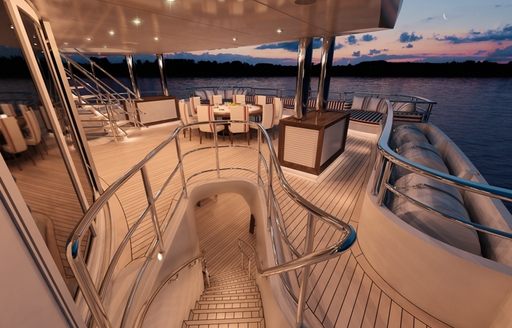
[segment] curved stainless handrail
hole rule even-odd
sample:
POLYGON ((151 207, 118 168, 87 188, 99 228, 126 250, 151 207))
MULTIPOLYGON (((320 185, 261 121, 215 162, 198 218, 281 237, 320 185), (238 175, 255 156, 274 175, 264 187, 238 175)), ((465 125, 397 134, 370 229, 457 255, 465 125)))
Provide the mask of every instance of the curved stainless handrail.
MULTIPOLYGON (((386 168, 386 161, 404 168, 412 172, 438 181, 444 184, 492 198, 512 202, 512 190, 460 178, 456 176, 436 170, 410 160, 392 150, 388 143, 391 135, 393 122, 393 111, 389 100, 386 100, 387 104, 387 113, 385 117, 385 123, 378 141, 377 146, 379 152, 385 160, 380 161, 381 170, 380 174, 376 174, 375 191, 379 190, 381 191, 385 188, 395 193, 400 192, 386 186, 387 182, 383 177, 387 174, 383 171, 387 170, 389 175, 390 167, 386 168)), ((445 218, 464 226, 503 238, 512 239, 512 233, 505 232, 470 222, 465 222, 436 211, 445 218)), ((430 211, 429 207, 419 202, 414 203, 430 211)), ((409 201, 413 201, 412 197, 409 201)))
POLYGON ((138 316, 137 315, 135 327, 141 327, 147 313, 152 303, 158 294, 165 285, 170 282, 177 280, 180 272, 187 267, 191 267, 199 261, 204 262, 204 255, 200 254, 187 261, 180 266, 169 275, 167 277, 153 292, 147 301, 143 304, 138 316))
MULTIPOLYGON (((67 244, 66 253, 71 267, 77 276, 77 280, 95 319, 101 325, 110 327, 110 322, 101 302, 101 295, 97 292, 84 264, 80 260, 80 256, 78 250, 81 239, 98 214, 108 201, 124 184, 140 171, 142 175, 148 201, 148 205, 139 219, 151 212, 158 242, 153 244, 159 246, 162 251, 160 228, 154 214, 154 197, 148 185, 145 165, 163 149, 173 141, 176 141, 178 160, 176 168, 165 184, 173 177, 179 168, 182 178, 182 192, 186 192, 187 183, 184 176, 181 152, 179 148, 178 136, 183 130, 203 124, 207 124, 210 122, 197 122, 176 128, 173 133, 152 150, 140 161, 131 168, 122 176, 110 185, 96 201, 91 205, 89 209, 73 231, 67 244)), ((268 274, 274 274, 308 266, 325 260, 349 248, 354 242, 356 238, 356 233, 353 227, 322 210, 308 201, 296 192, 288 183, 280 166, 270 137, 261 124, 249 121, 227 120, 213 121, 213 124, 244 123, 258 128, 259 138, 263 137, 269 149, 270 163, 268 163, 269 173, 269 192, 268 197, 272 197, 272 168, 274 168, 280 185, 291 199, 309 212, 309 217, 314 217, 334 226, 345 233, 341 241, 327 249, 316 252, 312 252, 300 258, 269 269, 268 274)), ((123 240, 122 248, 126 247, 127 241, 137 228, 132 228, 123 240)), ((118 249, 112 262, 117 262, 122 250, 118 249)), ((108 274, 103 278, 111 280, 113 269, 109 267, 108 274)), ((101 294, 105 293, 105 285, 102 281, 101 294)), ((217 173, 221 172, 217 162, 217 173)), ((215 137, 215 146, 218 150, 218 145, 215 137)))

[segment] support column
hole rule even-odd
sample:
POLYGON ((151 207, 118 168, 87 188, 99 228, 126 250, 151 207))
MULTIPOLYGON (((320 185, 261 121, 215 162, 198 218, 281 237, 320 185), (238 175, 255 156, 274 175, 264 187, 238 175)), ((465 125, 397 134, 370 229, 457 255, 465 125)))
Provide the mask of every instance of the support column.
POLYGON ((327 108, 327 103, 329 94, 331 73, 333 58, 335 42, 335 36, 325 37, 322 40, 321 66, 319 79, 318 84, 318 91, 316 105, 316 110, 318 111, 325 112, 327 108))
POLYGON ((303 115, 307 112, 307 103, 309 95, 310 79, 311 71, 313 43, 311 37, 307 37, 299 40, 298 59, 298 72, 296 85, 295 108, 295 114, 294 116, 298 119, 302 119, 303 115))
POLYGON ((137 82, 133 67, 133 56, 131 55, 126 55, 126 60, 128 68, 130 78, 131 82, 132 88, 137 98, 141 98, 141 94, 137 82))
POLYGON ((162 90, 164 96, 169 96, 169 94, 166 77, 165 72, 165 64, 163 54, 157 54, 157 58, 160 75, 160 78, 162 90))

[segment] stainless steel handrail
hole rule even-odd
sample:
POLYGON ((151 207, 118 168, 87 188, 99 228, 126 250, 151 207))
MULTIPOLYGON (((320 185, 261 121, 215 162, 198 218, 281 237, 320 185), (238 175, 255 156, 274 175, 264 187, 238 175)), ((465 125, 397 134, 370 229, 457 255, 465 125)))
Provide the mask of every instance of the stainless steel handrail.
MULTIPOLYGON (((186 192, 187 182, 183 174, 183 159, 180 152, 178 135, 184 130, 203 124, 214 124, 243 123, 258 128, 258 140, 264 139, 269 151, 269 159, 267 176, 268 184, 268 207, 272 205, 273 188, 272 177, 274 168, 277 178, 277 182, 291 199, 308 211, 310 218, 314 217, 331 225, 345 233, 342 240, 329 248, 315 252, 310 252, 302 257, 266 270, 265 275, 275 274, 309 266, 328 259, 346 250, 354 243, 356 236, 354 228, 312 204, 296 192, 288 183, 282 171, 273 147, 271 138, 260 124, 247 121, 224 120, 209 122, 198 122, 179 127, 166 139, 151 151, 147 155, 107 188, 101 196, 94 202, 73 231, 67 245, 66 253, 72 269, 75 273, 81 290, 96 322, 102 326, 109 327, 110 322, 102 303, 102 293, 104 296, 106 286, 102 284, 101 293, 97 292, 94 284, 78 251, 81 239, 100 211, 122 186, 137 173, 141 172, 146 191, 148 205, 141 215, 138 221, 145 217, 148 212, 152 213, 156 237, 156 243, 152 244, 151 249, 162 243, 161 230, 155 217, 154 206, 155 198, 150 188, 145 171, 147 163, 174 140, 177 144, 178 162, 176 168, 180 168, 182 183, 182 193, 186 192)), ((224 168, 220 169, 218 151, 220 147, 215 138, 216 168, 208 171, 216 171, 218 177, 224 168)), ((122 249, 126 246, 128 240, 137 228, 129 230, 122 243, 122 249)), ((117 263, 117 259, 123 251, 118 248, 112 262, 117 263)), ((113 269, 109 267, 108 274, 105 279, 110 280, 113 269)), ((262 160, 261 147, 258 147, 259 154, 258 161, 262 160)), ((174 169, 171 175, 175 175, 178 169, 174 169)), ((170 177, 165 183, 164 187, 168 184, 170 177)), ((313 230, 307 233, 312 234, 313 230)))
MULTIPOLYGON (((512 190, 460 178, 456 176, 436 170, 410 160, 392 150, 388 143, 391 135, 393 122, 393 111, 389 100, 386 100, 387 104, 387 111, 383 128, 377 144, 378 150, 382 157, 378 164, 376 177, 374 183, 374 195, 379 194, 379 203, 383 201, 384 190, 389 190, 397 195, 400 192, 388 185, 388 181, 391 169, 391 163, 404 168, 412 172, 435 180, 447 185, 488 197, 502 200, 512 202, 512 190)), ((512 234, 470 222, 464 222, 441 212, 435 211, 443 217, 461 225, 472 228, 472 229, 508 239, 512 239, 512 234)), ((433 211, 428 206, 409 197, 405 198, 426 210, 433 211)))
POLYGON ((142 305, 142 309, 140 310, 135 322, 136 322, 135 327, 141 327, 143 322, 152 303, 163 287, 170 282, 175 281, 178 277, 179 273, 184 269, 188 267, 192 267, 194 265, 199 261, 204 262, 204 254, 199 255, 194 257, 187 261, 181 265, 169 275, 167 277, 153 292, 147 301, 142 305))

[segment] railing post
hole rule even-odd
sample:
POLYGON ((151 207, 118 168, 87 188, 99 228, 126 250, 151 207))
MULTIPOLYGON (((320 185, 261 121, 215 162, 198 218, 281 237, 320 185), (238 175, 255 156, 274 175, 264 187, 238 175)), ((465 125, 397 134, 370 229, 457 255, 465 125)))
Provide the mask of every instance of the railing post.
POLYGON ((184 197, 187 198, 188 198, 188 194, 187 189, 185 175, 183 165, 183 159, 179 142, 179 138, 177 137, 176 136, 175 141, 176 148, 179 164, 180 168, 180 172, 182 183, 182 185, 184 193, 184 197))
POLYGON ((378 154, 379 158, 377 159, 378 163, 376 163, 376 172, 373 193, 374 196, 378 195, 380 189, 380 185, 381 185, 384 172, 384 168, 388 160, 383 156, 378 154))
POLYGON ((146 166, 142 166, 141 171, 142 178, 144 186, 148 204, 149 207, 150 205, 151 215, 155 232, 159 246, 160 251, 162 254, 164 250, 163 239, 161 234, 160 225, 158 219, 156 208, 154 201, 153 193, 151 187, 147 172, 146 166))
POLYGON ((216 157, 216 164, 217 178, 220 178, 220 165, 219 156, 218 141, 218 137, 216 128, 217 124, 215 122, 211 122, 213 123, 213 130, 212 132, 214 136, 215 153, 216 157))
MULTIPOLYGON (((302 327, 304 311, 305 301, 306 303, 307 282, 310 274, 310 265, 304 267, 302 271, 301 281, 298 301, 297 304, 296 323, 296 327, 298 328, 302 327)), ((305 246, 304 254, 308 254, 312 252, 313 248, 315 222, 312 213, 308 211, 305 246)))
POLYGON ((257 183, 258 187, 260 185, 261 177, 261 155, 262 157, 261 150, 261 131, 258 127, 257 131, 258 131, 257 137, 258 135, 257 143, 258 141, 258 152, 257 175, 257 183))
POLYGON ((268 170, 268 183, 267 202, 267 211, 269 219, 270 219, 272 206, 272 189, 273 171, 273 167, 271 157, 268 164, 269 169, 268 170))
POLYGON ((377 199, 378 204, 381 205, 383 204, 386 189, 385 185, 389 179, 391 174, 391 162, 386 160, 383 170, 382 178, 379 184, 379 191, 377 199))

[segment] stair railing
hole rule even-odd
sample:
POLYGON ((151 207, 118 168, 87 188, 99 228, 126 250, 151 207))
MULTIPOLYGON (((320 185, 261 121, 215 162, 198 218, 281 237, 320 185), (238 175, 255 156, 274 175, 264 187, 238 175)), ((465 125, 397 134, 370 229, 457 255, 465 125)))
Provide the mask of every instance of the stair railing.
MULTIPOLYGON (((276 224, 276 210, 273 205, 280 200, 274 195, 274 189, 278 188, 307 215, 307 228, 304 251, 299 257, 262 270, 264 277, 293 270, 304 269, 301 280, 296 321, 297 326, 302 325, 308 274, 310 266, 338 255, 350 248, 356 238, 356 232, 350 225, 327 213, 311 203, 295 191, 287 181, 281 168, 270 137, 260 124, 250 121, 225 121, 199 122, 179 127, 166 139, 106 189, 102 195, 93 203, 71 234, 66 251, 68 261, 89 309, 87 321, 90 325, 96 324, 101 327, 112 327, 112 314, 107 313, 105 305, 106 295, 111 291, 114 274, 120 270, 118 266, 129 253, 133 256, 132 249, 127 247, 136 232, 147 229, 143 222, 148 222, 153 228, 152 241, 144 251, 145 261, 140 267, 132 286, 129 297, 125 304, 121 327, 129 325, 136 310, 131 307, 139 291, 140 282, 144 280, 145 273, 154 261, 162 260, 165 250, 162 237, 183 200, 187 198, 190 184, 200 177, 210 180, 221 179, 224 172, 241 172, 246 176, 247 172, 254 174, 255 182, 264 192, 266 198, 267 218, 270 223, 276 224), (137 190, 144 191, 146 203, 110 257, 108 268, 103 272, 91 274, 79 251, 81 241, 85 233, 99 215, 102 210, 121 188, 129 184, 131 193, 135 192, 133 183, 139 183, 137 190), (258 139, 257 147, 238 145, 220 145, 216 134, 214 134, 213 145, 203 145, 182 154, 180 136, 182 131, 197 127, 202 124, 210 124, 215 132, 217 125, 225 125, 232 123, 242 123, 257 129, 258 139), (164 150, 174 152, 176 159, 176 165, 168 170, 170 172, 157 191, 153 193, 148 164, 164 150), (324 249, 314 251, 314 227, 317 220, 329 225, 342 233, 338 241, 324 249), (255 153, 257 158, 248 162, 248 167, 223 166, 219 151, 240 147, 255 153), (215 153, 215 161, 211 167, 198 172, 185 172, 184 158, 201 151, 207 152, 210 157, 212 149, 215 153), (164 219, 156 208, 166 191, 172 192, 169 201, 164 203, 168 208, 164 219), (262 148, 262 144, 266 146, 265 153, 262 148)), ((151 165, 152 169, 160 165, 151 165)), ((119 313, 120 308, 114 311, 119 313)))

